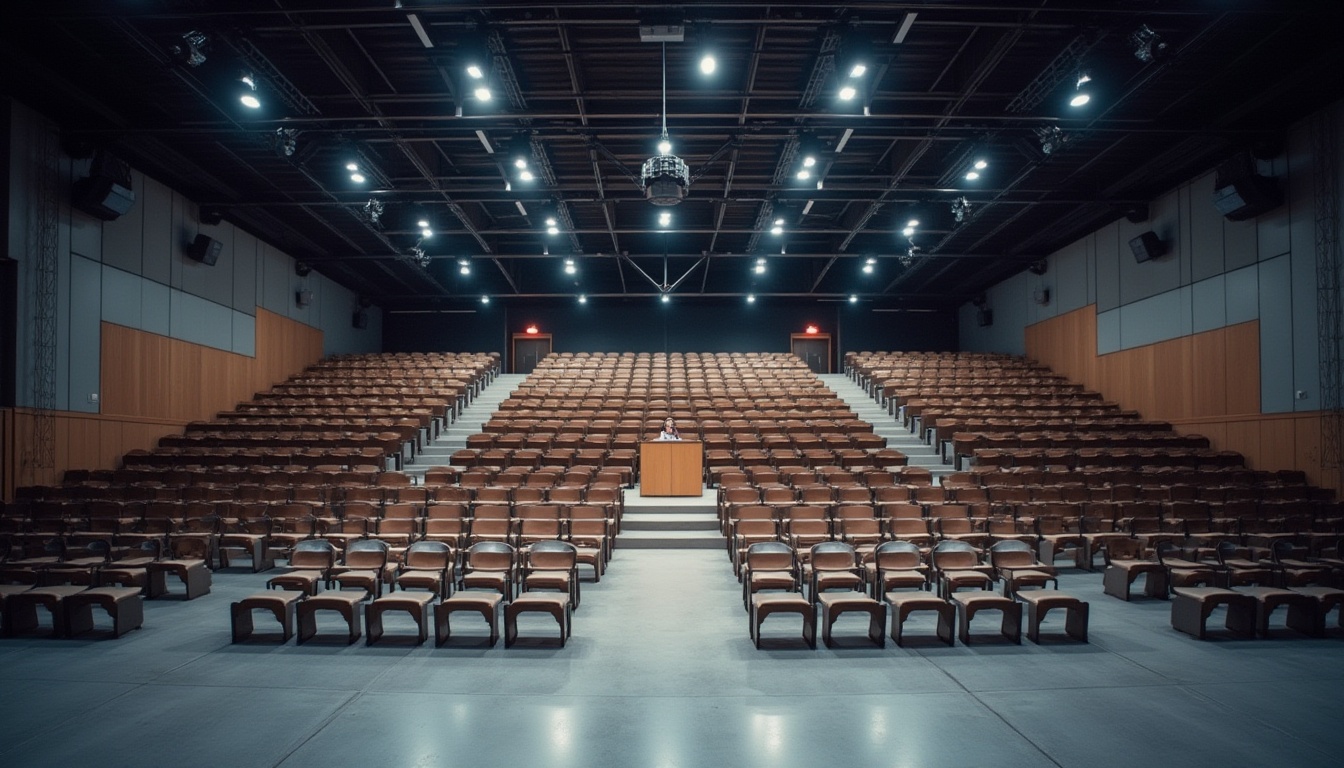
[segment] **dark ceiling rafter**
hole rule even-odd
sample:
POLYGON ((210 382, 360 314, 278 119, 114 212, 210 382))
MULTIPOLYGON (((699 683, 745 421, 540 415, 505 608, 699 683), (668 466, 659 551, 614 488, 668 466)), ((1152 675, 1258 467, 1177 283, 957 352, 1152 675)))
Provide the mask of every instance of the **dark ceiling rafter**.
POLYGON ((72 1, 0 4, 5 91, 203 205, 222 206, 231 221, 374 301, 429 304, 493 295, 546 300, 561 295, 642 298, 656 259, 666 265, 654 295, 675 284, 677 297, 859 297, 876 305, 914 301, 933 309, 960 302, 1344 95, 1344 52, 1332 36, 1344 23, 1344 3, 1330 1, 1161 4, 1084 0, 1008 0, 782 4, 764 0, 633 6, 570 0, 540 5, 518 2, 255 0, 139 4, 72 1), (648 203, 639 174, 665 112, 691 181, 680 204, 663 210, 648 203), (642 15, 663 9, 681 15, 686 39, 667 43, 667 103, 661 108, 661 46, 640 41, 642 15), (460 53, 472 44, 489 51, 493 103, 480 103, 466 84, 460 53), (1072 111, 1058 102, 1083 59, 1105 87, 1088 110, 1072 111), (248 113, 225 91, 242 65, 266 82, 267 108, 248 113), (863 96, 845 105, 837 98, 852 52, 871 53, 863 96), (1128 40, 1140 24, 1148 24, 1170 47, 1151 63, 1139 62, 1128 40), (350 184, 337 166, 343 149, 357 149, 377 171, 375 184, 350 184), (170 52, 190 29, 212 37, 207 61, 193 67, 170 52), (914 241, 923 248, 908 269, 891 211, 922 220, 914 241), (993 171, 974 183, 958 176, 972 146, 989 142, 993 171), (520 181, 497 151, 527 145, 537 181, 520 181), (794 179, 800 147, 819 152, 820 189, 794 179), (719 72, 703 78, 697 65, 709 29, 719 52, 719 72), (443 212, 429 240, 407 224, 415 209, 443 212), (1049 156, 1035 147, 1040 131, 1057 128, 1071 140, 1049 156), (959 196, 972 203, 972 214, 958 225, 948 209, 959 196), (455 261, 465 258, 496 265, 459 276, 455 261), (364 210, 371 198, 387 207, 379 223, 364 210), (579 274, 561 275, 558 257, 574 258, 579 274), (768 273, 756 276, 748 259, 769 257, 768 273), (552 216, 562 231, 547 235, 539 218, 552 216), (893 39, 908 14, 915 15, 898 45, 893 39), (777 218, 786 219, 782 237, 768 233, 777 218))

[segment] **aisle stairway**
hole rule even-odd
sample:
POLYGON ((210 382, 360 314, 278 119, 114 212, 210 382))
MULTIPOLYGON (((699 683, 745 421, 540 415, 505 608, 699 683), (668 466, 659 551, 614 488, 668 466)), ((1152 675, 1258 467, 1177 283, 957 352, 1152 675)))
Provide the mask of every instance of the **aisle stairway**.
POLYGON ((908 458, 908 465, 928 468, 933 474, 935 483, 941 483, 942 478, 953 471, 953 467, 943 462, 935 448, 925 443, 890 415, 860 387, 844 374, 825 374, 818 377, 855 411, 858 418, 873 424, 875 434, 887 438, 887 447, 903 452, 908 458))
POLYGON ((500 374, 477 395, 456 420, 422 451, 416 456, 415 461, 404 466, 404 471, 415 476, 418 482, 422 482, 426 470, 431 467, 448 465, 452 454, 465 448, 468 436, 481 432, 484 425, 499 406, 526 377, 522 374, 500 374))
POLYGON ((618 546, 639 549, 722 549, 726 545, 720 532, 716 508, 717 489, 707 488, 700 498, 686 497, 641 498, 636 488, 625 491, 625 509, 618 546))

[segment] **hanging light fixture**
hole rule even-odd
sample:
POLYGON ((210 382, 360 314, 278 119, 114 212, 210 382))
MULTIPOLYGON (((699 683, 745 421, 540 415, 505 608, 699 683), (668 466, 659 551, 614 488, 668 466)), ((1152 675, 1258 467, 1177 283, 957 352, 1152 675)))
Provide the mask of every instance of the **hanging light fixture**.
POLYGON ((646 160, 641 169, 641 184, 644 188, 646 199, 656 205, 667 206, 676 205, 684 199, 689 186, 689 169, 685 162, 672 153, 673 148, 667 129, 666 43, 662 43, 662 129, 657 149, 659 154, 646 160))

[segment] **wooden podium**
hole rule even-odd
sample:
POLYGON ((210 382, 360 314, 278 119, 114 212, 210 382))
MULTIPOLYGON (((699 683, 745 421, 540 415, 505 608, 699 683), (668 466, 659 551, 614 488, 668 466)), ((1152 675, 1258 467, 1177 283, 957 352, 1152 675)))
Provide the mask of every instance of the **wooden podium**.
POLYGON ((646 441, 641 443, 640 458, 640 496, 701 496, 702 490, 703 444, 699 441, 646 441))

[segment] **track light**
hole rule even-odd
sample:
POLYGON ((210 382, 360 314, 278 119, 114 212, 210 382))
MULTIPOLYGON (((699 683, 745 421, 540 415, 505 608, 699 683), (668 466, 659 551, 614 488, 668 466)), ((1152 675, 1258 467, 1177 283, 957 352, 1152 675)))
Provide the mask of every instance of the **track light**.
POLYGON ((579 304, 587 304, 587 298, 585 294, 580 294, 577 299, 579 304))
POLYGON ((484 76, 482 69, 477 64, 471 64, 466 67, 467 74, 473 79, 481 80, 484 76))
POLYGON ((711 53, 705 53, 700 60, 699 65, 700 71, 705 75, 710 75, 714 73, 717 67, 717 62, 715 56, 711 53))
POLYGON ((469 260, 465 259, 459 259, 458 261, 460 274, 465 276, 471 274, 471 268, 469 260))
POLYGON ((246 87, 239 97, 242 104, 251 109, 257 109, 261 107, 261 103, 256 94, 257 90, 257 83, 253 75, 248 72, 244 72, 239 77, 239 81, 243 83, 246 87))
POLYGON ((755 303, 756 297, 752 294, 748 294, 746 298, 746 302, 750 304, 755 303))
POLYGON ((841 100, 846 101, 853 100, 857 94, 857 90, 853 86, 847 85, 840 89, 838 95, 841 100))
POLYGON ((1134 47, 1134 56, 1142 62, 1149 63, 1166 52, 1167 45, 1154 30, 1146 24, 1142 24, 1130 37, 1130 42, 1134 47))
POLYGON ((963 196, 954 200, 951 205, 951 209, 954 219, 957 223, 961 223, 971 214, 972 206, 964 196, 963 196))

